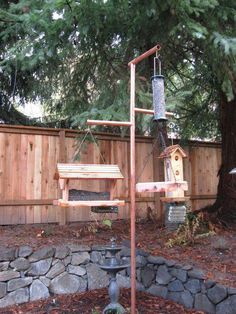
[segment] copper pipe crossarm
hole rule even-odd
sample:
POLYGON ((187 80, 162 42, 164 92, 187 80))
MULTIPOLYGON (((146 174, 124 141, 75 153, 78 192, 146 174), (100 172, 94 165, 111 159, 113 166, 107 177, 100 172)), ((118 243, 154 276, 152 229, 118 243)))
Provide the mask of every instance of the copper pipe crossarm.
POLYGON ((87 120, 87 124, 90 125, 102 125, 119 126, 131 126, 131 122, 127 121, 128 122, 124 121, 115 121, 99 120, 87 120))
POLYGON ((128 63, 128 66, 132 65, 130 64, 135 64, 135 65, 139 63, 139 62, 153 54, 161 49, 161 48, 160 44, 157 44, 157 45, 147 51, 141 55, 137 57, 128 63))

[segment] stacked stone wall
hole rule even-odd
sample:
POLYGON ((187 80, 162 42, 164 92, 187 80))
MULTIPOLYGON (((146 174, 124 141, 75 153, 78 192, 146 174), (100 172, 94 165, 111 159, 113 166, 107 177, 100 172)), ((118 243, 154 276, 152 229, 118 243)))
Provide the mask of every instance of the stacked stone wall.
MULTIPOLYGON (((0 307, 5 307, 10 305, 23 303, 49 297, 50 295, 82 292, 99 288, 107 287, 109 283, 109 277, 106 272, 100 269, 98 264, 109 257, 103 246, 92 246, 72 245, 57 247, 45 247, 34 251, 30 246, 22 246, 18 248, 1 248, 0 253, 0 307)), ((236 314, 236 288, 227 287, 207 279, 203 271, 192 267, 191 265, 183 265, 178 263, 173 260, 168 260, 158 256, 153 256, 141 250, 137 249, 136 253, 137 273, 137 289, 183 304, 186 308, 194 308, 198 310, 204 310, 206 313, 219 314, 225 313, 230 314, 236 314)), ((117 280, 120 287, 130 288, 130 268, 117 274, 117 280)), ((129 262, 130 260, 130 249, 124 246, 120 254, 120 258, 129 262)))

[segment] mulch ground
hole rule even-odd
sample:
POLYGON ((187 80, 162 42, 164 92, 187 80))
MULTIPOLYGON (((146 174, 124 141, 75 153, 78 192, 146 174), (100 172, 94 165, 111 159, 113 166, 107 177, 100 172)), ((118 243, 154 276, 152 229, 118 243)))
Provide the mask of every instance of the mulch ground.
MULTIPOLYGON (((166 244, 169 239, 175 237, 175 233, 171 232, 151 221, 140 220, 136 225, 136 246, 154 255, 162 256, 168 259, 173 259, 184 264, 190 264, 205 271, 208 277, 227 286, 236 287, 236 228, 217 229, 216 234, 203 238, 198 239, 196 243, 192 246, 176 246, 168 248, 166 244)), ((85 244, 83 245, 101 244, 105 244, 109 243, 110 238, 114 236, 117 238, 117 243, 128 242, 130 239, 130 226, 129 221, 124 221, 120 220, 113 223, 111 228, 93 223, 75 223, 65 226, 60 226, 53 224, 2 226, 0 228, 1 246, 8 247, 18 247, 22 245, 29 245, 35 249, 48 245, 85 244)), ((101 290, 66 296, 56 296, 54 304, 52 298, 9 308, 8 310, 0 310, 0 313, 10 314, 15 313, 48 313, 52 314, 61 313, 99 314, 105 305, 109 303, 109 299, 106 288, 101 290)), ((185 313, 202 313, 195 311, 187 311, 182 306, 170 301, 165 300, 161 298, 138 292, 137 299, 139 314, 158 313, 178 314, 185 313)), ((127 309, 130 305, 130 291, 123 289, 121 295, 120 301, 127 309)))
MULTIPOLYGON (((47 299, 7 308, 1 311, 0 313, 7 314, 73 314, 101 314, 102 311, 109 302, 109 298, 107 294, 107 289, 100 289, 84 293, 52 297, 47 299)), ((137 292, 136 296, 137 300, 136 304, 137 310, 137 314, 202 314, 202 311, 188 310, 181 305, 175 303, 164 299, 160 297, 155 297, 143 292, 137 292)), ((130 313, 130 289, 122 289, 120 296, 119 301, 127 311, 127 314, 130 313)))

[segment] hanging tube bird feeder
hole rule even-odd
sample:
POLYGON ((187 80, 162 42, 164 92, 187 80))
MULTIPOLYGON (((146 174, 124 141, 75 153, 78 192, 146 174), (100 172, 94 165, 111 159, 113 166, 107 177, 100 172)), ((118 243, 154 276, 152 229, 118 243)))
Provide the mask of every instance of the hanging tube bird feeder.
POLYGON ((166 114, 165 96, 164 89, 164 77, 161 73, 161 62, 158 55, 156 53, 156 57, 154 59, 154 76, 150 79, 152 80, 153 100, 154 120, 154 121, 163 122, 167 121, 166 114), (159 74, 156 74, 156 65, 158 61, 159 69, 159 74))

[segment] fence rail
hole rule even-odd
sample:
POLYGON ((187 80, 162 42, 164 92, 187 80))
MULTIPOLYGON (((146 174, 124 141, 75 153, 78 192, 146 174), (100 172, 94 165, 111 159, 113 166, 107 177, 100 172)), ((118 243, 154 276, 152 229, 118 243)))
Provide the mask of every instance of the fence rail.
MULTIPOLYGON (((73 162, 76 145, 76 138, 80 135, 78 131, 63 129, 52 129, 32 127, 0 125, 0 225, 13 224, 57 222, 60 218, 61 209, 52 205, 53 200, 59 198, 60 194, 59 188, 54 176, 57 162, 73 162)), ((221 160, 221 147, 219 143, 191 142, 184 148, 188 156, 184 162, 184 170, 185 178, 189 184, 189 190, 187 194, 190 198, 190 202, 193 209, 213 203, 216 195, 218 181, 217 174, 221 160)), ((118 218, 129 218, 129 136, 121 137, 117 135, 102 133, 95 133, 99 143, 100 153, 94 143, 87 143, 86 148, 82 151, 80 161, 84 163, 102 163, 103 157, 108 164, 118 164, 125 179, 118 181, 115 192, 115 196, 126 200, 126 205, 119 210, 118 218)), ((162 162, 158 157, 158 149, 153 147, 154 140, 152 137, 136 136, 136 174, 140 182, 157 181, 163 181, 163 167, 162 162), (148 162, 144 168, 145 162, 148 157, 148 162)), ((137 216, 144 217, 148 207, 155 209, 158 216, 161 217, 160 197, 159 193, 137 193, 136 202, 137 216)), ((91 220, 90 211, 86 208, 67 208, 66 213, 66 220, 70 222, 91 220)), ((95 191, 103 191, 107 189, 106 182, 95 180, 94 181, 73 182, 70 187, 95 191)))

